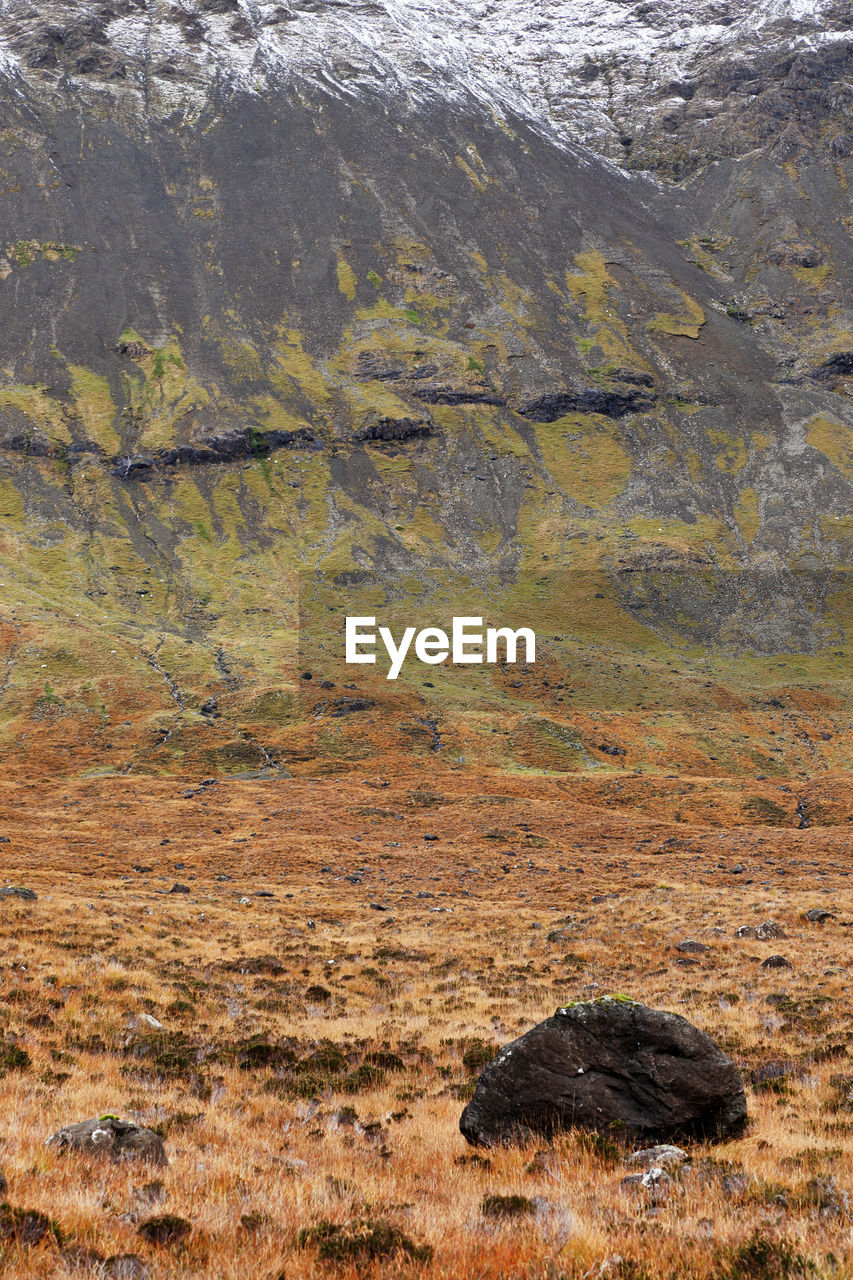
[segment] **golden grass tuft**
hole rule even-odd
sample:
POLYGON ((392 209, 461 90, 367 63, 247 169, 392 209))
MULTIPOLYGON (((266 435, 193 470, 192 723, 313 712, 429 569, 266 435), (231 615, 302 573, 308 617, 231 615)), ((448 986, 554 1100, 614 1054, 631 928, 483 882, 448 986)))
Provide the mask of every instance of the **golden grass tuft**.
POLYGON ((850 1274, 853 1263, 846 1195, 853 1171, 853 1024, 848 995, 849 857, 844 829, 710 828, 586 805, 541 779, 462 778, 375 778, 366 769, 343 780, 226 781, 189 796, 176 780, 101 779, 3 790, 0 810, 6 882, 33 888, 39 899, 1 898, 0 1032, 11 1053, 0 1077, 0 1159, 9 1205, 47 1215, 53 1225, 36 1243, 0 1239, 7 1274, 24 1277, 80 1275, 79 1259, 137 1253, 158 1277, 428 1277, 432 1280, 574 1280, 592 1277, 745 1280, 850 1274), (566 1002, 614 990, 685 1015, 712 1034, 738 1061, 748 1086, 751 1127, 739 1141, 690 1147, 691 1166, 660 1199, 624 1187, 624 1156, 613 1144, 573 1133, 521 1149, 474 1151, 459 1136, 458 1117, 479 1071, 496 1049, 566 1002), (171 1163, 165 1170, 92 1161, 45 1146, 45 1139, 64 1124, 107 1113, 135 1119, 163 1133, 171 1163), (157 1241, 139 1233, 145 1221, 183 1218, 192 1228, 157 1241), (738 925, 779 923, 785 938, 735 938, 738 925), (689 965, 674 943, 689 936, 710 946, 689 965), (760 961, 776 950, 790 956, 793 971, 761 971, 760 961), (827 906, 835 915, 820 926, 803 917, 809 906, 827 906))

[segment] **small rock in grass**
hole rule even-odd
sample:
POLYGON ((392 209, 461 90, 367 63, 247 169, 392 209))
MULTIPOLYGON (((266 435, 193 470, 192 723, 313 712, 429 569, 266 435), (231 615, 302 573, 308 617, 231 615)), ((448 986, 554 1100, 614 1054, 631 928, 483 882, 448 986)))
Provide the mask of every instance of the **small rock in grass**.
POLYGON ((762 970, 781 969, 793 969, 793 965, 787 958, 780 954, 775 954, 768 957, 762 962, 760 967, 762 970))
POLYGON ((785 1081, 793 1077, 795 1070, 795 1063, 791 1060, 774 1059, 760 1063, 751 1070, 750 1079, 753 1088, 769 1092, 778 1087, 779 1082, 785 1081))
POLYGON ((621 1185, 623 1189, 644 1194, 655 1203, 667 1198, 674 1184, 670 1175, 662 1167, 652 1167, 645 1172, 628 1175, 621 1180, 621 1185))
POLYGON ((757 926, 755 930, 755 937, 760 940, 769 940, 785 938, 787 936, 781 926, 771 919, 768 920, 757 926))
POLYGON ((682 1166, 689 1158, 688 1153, 681 1148, 673 1145, 665 1144, 639 1150, 631 1154, 625 1162, 628 1167, 639 1167, 645 1169, 651 1169, 655 1167, 665 1169, 682 1166))
POLYGON ((106 1115, 63 1128, 46 1140, 48 1145, 53 1145, 60 1151, 70 1151, 107 1157, 118 1162, 130 1160, 144 1160, 159 1166, 166 1166, 168 1162, 163 1142, 159 1135, 130 1121, 123 1121, 113 1115, 106 1115))
POLYGON ((711 947, 699 941, 691 939, 686 939, 676 944, 675 949, 681 953, 690 954, 698 954, 708 952, 711 947))
POLYGON ((546 1148, 539 1151, 528 1164, 526 1170, 529 1174, 545 1174, 553 1178, 558 1178, 561 1163, 559 1154, 553 1148, 546 1148))
POLYGON ((134 1194, 137 1200, 141 1203, 150 1206, 160 1203, 166 1198, 167 1192, 164 1183, 158 1180, 149 1182, 139 1187, 134 1188, 134 1194))
POLYGON ((833 912, 820 908, 812 908, 806 912, 806 919, 810 922, 824 924, 827 920, 836 918, 833 912))
POLYGON ((152 1030, 164 1030, 164 1025, 157 1019, 153 1016, 147 1013, 142 1013, 137 1015, 132 1016, 129 1022, 129 1026, 131 1030, 136 1030, 144 1028, 152 1030))
POLYGON ((811 1178, 801 1194, 802 1201, 806 1206, 816 1210, 821 1218, 848 1218, 850 1210, 850 1197, 847 1191, 839 1187, 834 1177, 830 1175, 811 1178))
POLYGON ((135 1254, 125 1254, 121 1255, 115 1255, 107 1259, 104 1268, 104 1275, 111 1280, 149 1280, 152 1274, 150 1267, 135 1254))

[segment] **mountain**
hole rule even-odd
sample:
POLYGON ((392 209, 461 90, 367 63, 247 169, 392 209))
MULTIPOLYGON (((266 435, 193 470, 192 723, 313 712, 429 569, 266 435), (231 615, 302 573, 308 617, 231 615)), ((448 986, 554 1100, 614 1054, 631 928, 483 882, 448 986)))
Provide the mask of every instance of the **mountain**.
POLYGON ((851 4, 555 1, 532 10, 518 0, 271 4, 245 0, 0 4, 0 349, 0 477, 3 735, 11 768, 47 774, 302 771, 395 767, 569 771, 591 796, 644 805, 679 791, 664 775, 690 774, 704 816, 720 811, 714 787, 744 788, 741 816, 783 825, 848 818, 844 773, 849 767, 853 330, 850 311, 851 4), (537 627, 537 665, 481 673, 410 666, 398 683, 340 665, 341 615, 357 606, 431 621, 470 611, 537 627), (655 780, 626 785, 632 769, 655 780))

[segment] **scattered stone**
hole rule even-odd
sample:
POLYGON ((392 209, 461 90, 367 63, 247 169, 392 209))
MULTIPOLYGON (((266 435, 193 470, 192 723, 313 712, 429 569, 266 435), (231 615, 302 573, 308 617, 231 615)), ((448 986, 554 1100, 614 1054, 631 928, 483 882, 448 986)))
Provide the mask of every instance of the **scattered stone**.
POLYGON ((755 928, 755 937, 759 940, 765 940, 782 939, 787 937, 785 931, 773 919, 769 919, 755 928))
POLYGON ((552 1148, 546 1148, 537 1152, 527 1166, 526 1171, 531 1174, 546 1174, 553 1178, 558 1178, 561 1162, 559 1153, 552 1148))
POLYGON ((848 1218, 850 1213, 850 1194, 839 1186, 832 1175, 814 1177, 809 1181, 801 1194, 801 1198, 805 1205, 816 1210, 821 1218, 848 1218))
POLYGON ((644 1169, 661 1168, 665 1169, 679 1167, 689 1160, 688 1153, 679 1147, 671 1145, 659 1145, 639 1150, 631 1154, 625 1162, 628 1167, 639 1167, 644 1169))
POLYGON ((653 1009, 623 997, 607 996, 565 1007, 504 1048, 480 1076, 473 1096, 461 1115, 460 1130, 471 1144, 488 1146, 524 1142, 536 1134, 549 1134, 574 1128, 605 1132, 616 1125, 624 1135, 667 1139, 679 1136, 728 1137, 742 1132, 748 1115, 743 1085, 735 1063, 706 1034, 678 1015, 653 1009))
POLYGON ((729 1197, 742 1196, 749 1187, 751 1182, 751 1176, 747 1172, 741 1171, 730 1172, 723 1175, 720 1181, 721 1190, 729 1197))
POLYGON ((202 702, 200 706, 200 714, 205 716, 218 718, 220 714, 218 710, 218 703, 215 697, 209 697, 202 702))
POLYGON ((672 1177, 661 1167, 653 1167, 642 1173, 637 1173, 625 1176, 620 1184, 624 1190, 646 1193, 653 1202, 658 1202, 667 1199, 674 1184, 672 1177))
POLYGON ((675 949, 683 953, 698 954, 710 951, 710 947, 706 944, 692 939, 686 939, 676 944, 675 949))
POLYGON ((768 957, 762 962, 760 967, 762 970, 781 969, 794 969, 793 964, 785 957, 780 954, 775 954, 768 957))
POLYGON ((38 897, 37 893, 29 888, 18 886, 7 886, 0 889, 0 897, 16 897, 23 900, 30 901, 36 901, 38 897))
POLYGON ((138 1030, 142 1028, 146 1028, 152 1030, 164 1030, 164 1025, 152 1015, 145 1013, 141 1013, 130 1018, 129 1025, 131 1030, 138 1030))
POLYGON ((175 883, 169 891, 170 894, 190 894, 191 891, 190 887, 176 881, 175 883))
POLYGON ((743 939, 747 938, 752 939, 756 938, 756 926, 742 925, 736 931, 735 936, 738 938, 743 939))
POLYGON ((144 1160, 159 1166, 169 1165, 162 1139, 150 1129, 141 1127, 130 1121, 122 1121, 117 1116, 106 1115, 63 1128, 46 1140, 48 1145, 55 1145, 58 1151, 71 1151, 108 1157, 114 1161, 144 1160))
POLYGON ((812 908, 806 912, 806 919, 810 922, 824 924, 827 920, 836 918, 834 913, 821 908, 812 908))
POLYGON ((144 1238, 148 1243, 167 1246, 178 1244, 188 1236, 192 1229, 191 1223, 185 1219, 175 1215, 166 1214, 150 1218, 141 1224, 138 1229, 138 1234, 144 1238))
POLYGON ((163 1182, 159 1180, 155 1180, 144 1184, 142 1186, 134 1188, 134 1194, 137 1200, 141 1203, 150 1206, 161 1203, 167 1196, 167 1191, 163 1182))
POLYGON ((792 1060, 777 1060, 773 1059, 759 1064, 750 1072, 750 1082, 756 1090, 770 1092, 778 1088, 780 1084, 793 1076, 795 1065, 792 1060))
POLYGON ((577 940, 578 930, 568 927, 564 927, 550 931, 546 936, 546 941, 550 943, 565 943, 577 940))
POLYGON ((314 716, 319 717, 328 712, 332 717, 341 718, 360 712, 368 710, 376 706, 375 700, 361 697, 340 697, 331 702, 325 701, 317 703, 313 709, 314 716))
POLYGON ((105 1263, 104 1274, 110 1280, 150 1280, 152 1273, 150 1267, 135 1254, 125 1254, 111 1256, 105 1263))

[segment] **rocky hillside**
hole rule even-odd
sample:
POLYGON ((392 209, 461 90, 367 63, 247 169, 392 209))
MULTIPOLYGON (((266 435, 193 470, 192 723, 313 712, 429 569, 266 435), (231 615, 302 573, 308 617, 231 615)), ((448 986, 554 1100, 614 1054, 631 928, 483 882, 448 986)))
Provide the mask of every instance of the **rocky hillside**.
POLYGON ((534 17, 518 0, 284 4, 215 0, 18 5, 0 3, 0 297, 0 497, 3 621, 2 730, 23 768, 65 771, 321 769, 404 754, 468 766, 581 770, 607 781, 628 768, 729 777, 761 772, 774 792, 762 821, 806 821, 788 776, 820 780, 820 813, 844 817, 828 781, 850 763, 844 728, 850 693, 853 324, 850 314, 850 4, 760 0, 750 4, 552 0, 534 17), (425 617, 472 611, 526 620, 544 639, 537 667, 477 683, 455 671, 355 684, 331 653, 342 610, 366 600, 412 610, 414 591, 425 617))

